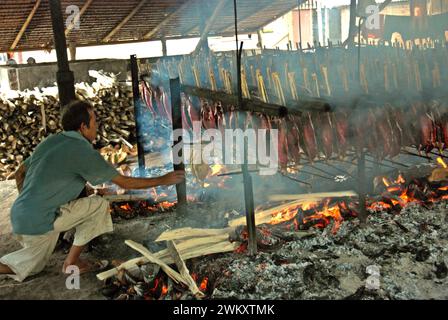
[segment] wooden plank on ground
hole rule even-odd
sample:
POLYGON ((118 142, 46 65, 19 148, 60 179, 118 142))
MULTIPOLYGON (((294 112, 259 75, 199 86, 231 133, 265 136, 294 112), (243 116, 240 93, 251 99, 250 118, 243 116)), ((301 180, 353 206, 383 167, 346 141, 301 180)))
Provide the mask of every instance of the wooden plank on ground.
POLYGON ((194 228, 186 227, 188 228, 183 228, 166 231, 161 234, 155 241, 155 242, 171 240, 176 240, 201 237, 215 236, 219 236, 227 234, 228 235, 232 230, 231 228, 221 229, 204 229, 194 228))
MULTIPOLYGON (((230 243, 227 239, 227 235, 223 235, 221 239, 214 237, 207 237, 187 240, 177 244, 177 248, 184 260, 212 254, 231 252, 237 249, 242 244, 238 242, 230 243)), ((101 273, 97 274, 97 278, 102 281, 114 276, 122 269, 129 270, 135 268, 139 265, 145 264, 150 262, 145 256, 139 257, 127 261, 116 267, 101 273)), ((174 261, 166 248, 153 255, 167 264, 172 264, 174 261)))
POLYGON ((165 273, 177 283, 182 283, 188 286, 188 282, 177 272, 170 267, 164 262, 156 257, 148 250, 142 245, 134 241, 130 240, 125 240, 125 244, 142 254, 149 262, 159 265, 165 273))
MULTIPOLYGON (((274 201, 280 201, 295 200, 269 209, 256 212, 255 217, 255 221, 256 225, 264 224, 271 222, 273 216, 277 213, 288 208, 298 206, 307 203, 317 202, 322 200, 326 198, 357 196, 357 194, 353 191, 345 191, 341 192, 321 193, 317 193, 298 195, 277 195, 269 197, 269 200, 274 201)), ((242 225, 246 225, 246 218, 245 216, 229 221, 229 227, 235 228, 242 225)))
POLYGON ((358 194, 354 191, 341 191, 339 192, 314 193, 310 194, 296 194, 298 195, 290 194, 286 194, 272 195, 268 197, 269 202, 270 201, 287 201, 302 200, 306 200, 313 199, 311 200, 320 199, 330 198, 351 197, 358 196, 358 194))

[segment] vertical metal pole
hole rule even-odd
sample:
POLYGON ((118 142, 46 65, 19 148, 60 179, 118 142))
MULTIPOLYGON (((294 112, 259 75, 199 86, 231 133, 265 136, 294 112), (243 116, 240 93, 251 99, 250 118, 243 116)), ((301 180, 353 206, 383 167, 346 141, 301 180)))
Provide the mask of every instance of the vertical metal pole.
POLYGON ((367 219, 366 200, 366 178, 365 157, 365 153, 364 149, 363 149, 359 158, 358 159, 358 182, 359 204, 359 218, 362 224, 366 223, 367 219))
POLYGON ((136 125, 137 145, 138 154, 139 176, 144 178, 145 174, 145 157, 143 145, 142 129, 141 124, 141 105, 142 103, 140 95, 139 84, 139 75, 138 64, 136 55, 131 55, 130 58, 131 69, 132 83, 133 93, 134 113, 136 125))
POLYGON ((415 0, 411 0, 409 1, 410 11, 410 16, 413 17, 415 16, 415 10, 414 12, 415 6, 415 0))
MULTIPOLYGON (((177 129, 182 129, 181 97, 180 82, 179 78, 170 80, 171 107, 172 109, 172 121, 173 131, 177 129)), ((187 203, 187 199, 186 180, 176 186, 177 195, 178 201, 178 212, 182 212, 183 208, 187 203)), ((183 156, 183 145, 181 145, 179 155, 183 160, 178 164, 174 164, 174 170, 178 170, 185 171, 185 168, 183 156)), ((181 135, 176 142, 175 140, 174 143, 183 144, 181 135)))
POLYGON ((252 179, 248 169, 248 146, 247 137, 245 137, 244 144, 244 163, 242 169, 243 174, 244 190, 245 199, 246 217, 246 223, 249 237, 248 242, 248 251, 249 255, 255 255, 257 252, 257 238, 256 233, 255 212, 254 199, 252 179))
POLYGON ((302 36, 301 19, 301 8, 300 10, 302 0, 298 0, 298 13, 299 29, 299 41, 301 47, 302 44, 302 36))
POLYGON ((241 68, 241 56, 242 52, 240 52, 240 46, 238 38, 238 26, 237 5, 237 0, 234 0, 234 5, 235 25, 235 29, 236 49, 237 69, 237 87, 238 97, 239 107, 242 108, 242 87, 241 68))
MULTIPOLYGON (((244 142, 244 162, 242 166, 244 190, 247 228, 249 237, 248 242, 248 251, 249 255, 255 255, 257 252, 257 240, 256 235, 255 212, 252 180, 248 168, 248 155, 247 136, 244 142)), ((234 0, 235 27, 236 45, 237 68, 238 90, 238 104, 241 109, 243 105, 241 78, 241 66, 242 50, 243 46, 238 43, 238 27, 237 4, 237 0, 234 0)))
MULTIPOLYGON (((366 198, 366 168, 365 151, 363 146, 361 152, 359 159, 358 160, 358 182, 359 204, 359 218, 362 224, 366 223, 367 219, 366 198)), ((361 32, 362 20, 359 21, 358 36, 358 75, 359 83, 361 83, 361 32)))
POLYGON ((165 58, 167 55, 167 42, 165 37, 162 37, 161 41, 162 45, 162 53, 165 58))
POLYGON ((65 34, 65 29, 60 0, 50 0, 50 7, 54 40, 57 57, 58 70, 56 75, 59 94, 59 98, 61 106, 62 107, 75 99, 74 76, 73 72, 70 71, 67 53, 67 46, 65 34))
POLYGON ((349 32, 349 37, 347 40, 348 47, 353 47, 354 41, 353 39, 356 34, 356 14, 357 4, 357 0, 351 0, 350 5, 350 13, 349 32))

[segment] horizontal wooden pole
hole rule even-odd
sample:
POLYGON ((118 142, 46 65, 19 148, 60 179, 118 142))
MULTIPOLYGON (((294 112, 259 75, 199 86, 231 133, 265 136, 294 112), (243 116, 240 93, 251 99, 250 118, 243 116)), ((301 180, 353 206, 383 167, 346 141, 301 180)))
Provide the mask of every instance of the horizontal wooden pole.
MULTIPOLYGON (((326 101, 322 99, 315 99, 296 102, 288 102, 286 106, 263 102, 258 100, 248 99, 243 99, 243 104, 240 110, 243 111, 249 111, 262 113, 268 115, 283 117, 289 114, 296 115, 300 115, 305 111, 318 111, 323 112, 332 110, 330 104, 326 101)), ((189 95, 197 96, 198 97, 215 101, 220 101, 225 105, 231 105, 238 107, 238 96, 221 91, 215 91, 208 89, 195 87, 187 85, 182 85, 181 91, 189 95)))

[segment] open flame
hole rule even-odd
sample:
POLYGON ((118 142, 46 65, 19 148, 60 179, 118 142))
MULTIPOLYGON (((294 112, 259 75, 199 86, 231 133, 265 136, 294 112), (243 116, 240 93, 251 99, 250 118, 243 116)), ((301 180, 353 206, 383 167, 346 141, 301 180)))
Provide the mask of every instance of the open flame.
POLYGON ((210 166, 211 170, 210 176, 214 176, 219 174, 223 172, 225 168, 225 166, 220 164, 215 164, 210 166))
POLYGON ((120 209, 127 211, 131 211, 132 209, 132 208, 129 203, 127 203, 125 204, 120 206, 120 209))
POLYGON ((298 205, 296 204, 290 206, 284 209, 273 214, 270 224, 274 225, 293 220, 294 226, 296 230, 299 228, 299 222, 295 218, 299 211, 304 211, 302 212, 313 210, 313 214, 304 217, 302 223, 306 223, 314 221, 317 222, 313 225, 320 228, 324 228, 334 220, 335 223, 331 232, 336 233, 340 226, 343 220, 340 209, 340 206, 336 204, 336 205, 329 206, 329 201, 324 201, 323 206, 320 210, 317 202, 310 201, 298 205))
MULTIPOLYGON (((358 204, 344 200, 330 203, 330 198, 320 202, 314 202, 310 201, 299 204, 295 203, 288 207, 273 213, 270 224, 275 225, 287 222, 290 222, 287 227, 297 230, 303 225, 306 227, 311 226, 320 228, 324 228, 333 222, 332 233, 336 233, 340 227, 345 217, 357 216, 357 208, 358 204)), ((367 209, 372 212, 386 211, 391 210, 395 212, 399 212, 407 205, 411 203, 427 204, 437 202, 443 200, 448 200, 448 194, 442 194, 448 191, 448 186, 440 186, 433 189, 428 189, 425 185, 421 185, 417 182, 408 183, 400 173, 395 180, 383 176, 382 180, 387 189, 381 196, 381 200, 376 200, 380 197, 368 199, 367 209)), ((446 166, 445 162, 440 158, 436 161, 441 165, 446 166)), ((242 247, 238 249, 242 251, 246 248, 242 247)))
POLYGON ((165 296, 168 292, 168 287, 165 283, 162 288, 161 295, 161 296, 165 296))
POLYGON ((159 278, 156 278, 154 281, 154 287, 149 290, 152 294, 154 294, 159 286, 159 278))
POLYGON ((447 165, 441 157, 438 157, 437 159, 437 163, 441 165, 442 167, 446 169, 447 167, 448 169, 448 166, 447 165))
POLYGON ((335 205, 330 207, 326 204, 323 210, 319 211, 315 214, 304 218, 304 223, 314 220, 321 220, 314 226, 321 228, 326 227, 333 219, 334 223, 332 230, 334 234, 338 231, 341 224, 343 220, 340 210, 339 206, 335 205))
MULTIPOLYGON (((199 285, 199 290, 203 292, 207 290, 209 280, 208 277, 204 277, 200 284, 199 285)), ((196 282, 198 281, 198 276, 197 274, 193 272, 191 275, 192 279, 196 282)))
POLYGON ((200 291, 202 291, 203 292, 207 290, 208 282, 208 277, 205 277, 202 281, 199 287, 200 291))
POLYGON ((296 204, 286 208, 273 214, 270 224, 274 224, 273 225, 282 223, 294 219, 297 214, 298 210, 301 209, 305 211, 315 207, 318 205, 317 202, 310 201, 302 204, 296 204))

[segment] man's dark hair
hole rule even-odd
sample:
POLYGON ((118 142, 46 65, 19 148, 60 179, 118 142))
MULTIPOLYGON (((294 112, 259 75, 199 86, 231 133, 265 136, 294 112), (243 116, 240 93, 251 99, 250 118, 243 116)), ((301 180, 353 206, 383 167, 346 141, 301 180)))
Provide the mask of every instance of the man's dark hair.
POLYGON ((93 111, 93 106, 86 102, 77 100, 71 102, 67 105, 63 107, 62 114, 62 119, 61 121, 64 131, 76 131, 80 129, 82 122, 89 128, 90 124, 90 116, 89 111, 93 111))

